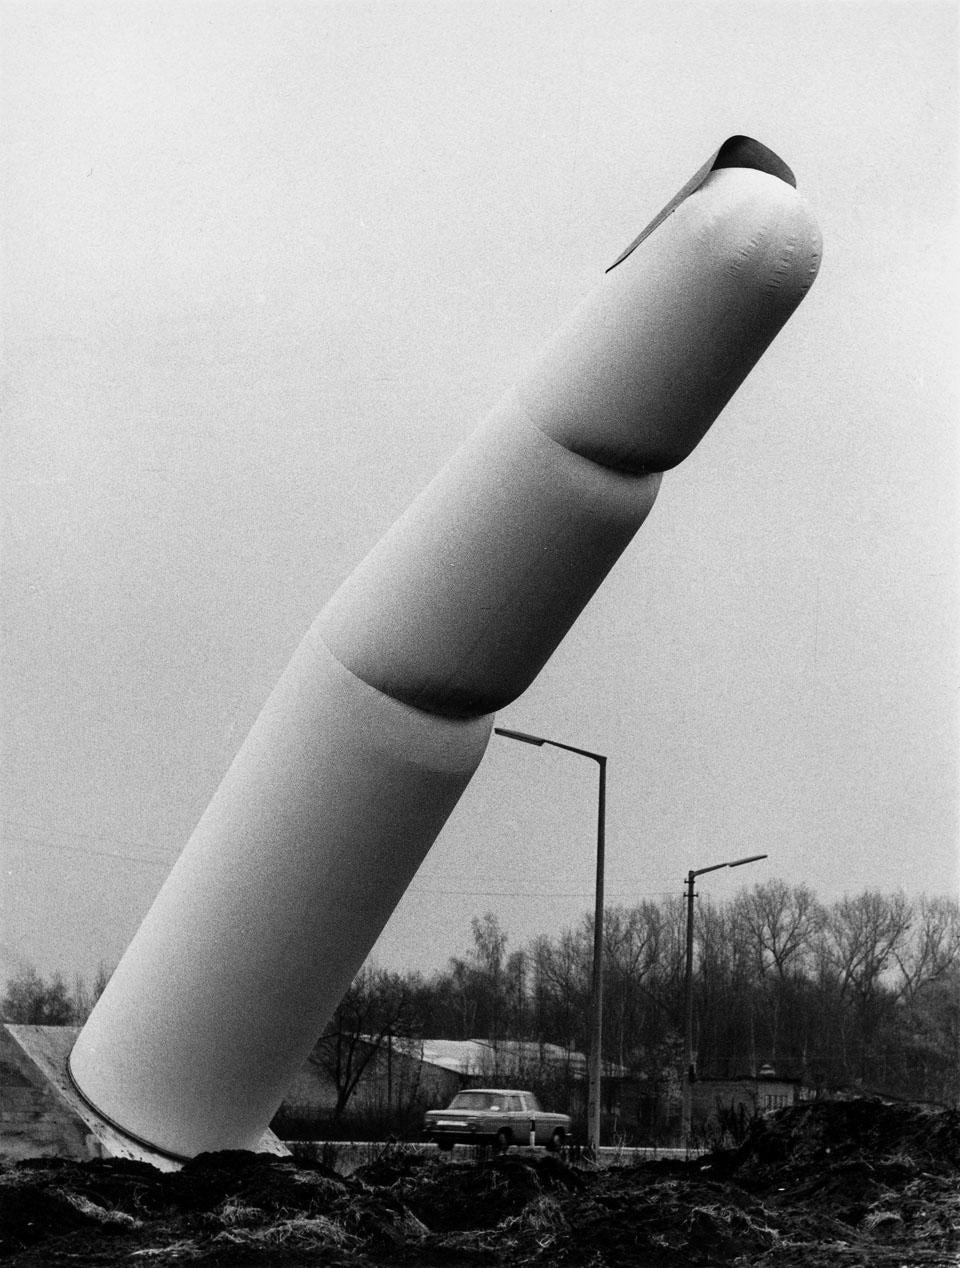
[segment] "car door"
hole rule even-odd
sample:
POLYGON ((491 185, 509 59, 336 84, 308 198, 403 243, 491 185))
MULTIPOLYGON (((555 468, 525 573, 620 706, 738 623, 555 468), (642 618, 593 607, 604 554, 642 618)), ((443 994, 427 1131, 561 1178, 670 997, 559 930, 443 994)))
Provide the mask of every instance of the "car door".
POLYGON ((520 1118, 520 1098, 514 1095, 503 1094, 500 1099, 501 1117, 502 1126, 511 1132, 514 1143, 522 1143, 527 1139, 523 1130, 520 1118))
POLYGON ((540 1138, 542 1129, 537 1119, 536 1104, 535 1100, 527 1094, 523 1094, 517 1097, 519 1103, 518 1112, 518 1133, 524 1144, 529 1142, 530 1137, 531 1121, 535 1124, 535 1144, 542 1143, 540 1138))
POLYGON ((529 1140, 531 1117, 527 1103, 527 1098, 522 1094, 516 1094, 512 1099, 514 1103, 512 1114, 514 1139, 519 1143, 528 1144, 529 1140))

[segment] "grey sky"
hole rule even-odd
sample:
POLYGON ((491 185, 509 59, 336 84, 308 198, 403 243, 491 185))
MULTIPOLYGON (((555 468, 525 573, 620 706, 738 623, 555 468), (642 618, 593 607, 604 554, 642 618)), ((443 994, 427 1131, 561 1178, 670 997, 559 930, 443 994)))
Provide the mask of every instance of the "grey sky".
MULTIPOLYGON (((514 378, 522 364, 648 220, 729 133, 754 134, 789 161, 824 230, 825 259, 817 285, 698 450, 665 481, 650 519, 540 679, 498 720, 609 755, 608 901, 678 893, 687 868, 767 850, 769 862, 703 882, 715 899, 775 874, 829 897, 866 888, 953 893, 957 879, 957 107, 955 6, 930 3, 335 3, 4 3, 3 13, 4 670, 2 973, 24 960, 71 974, 117 960, 315 611, 514 378)), ((592 763, 494 738, 480 771, 376 949, 378 962, 434 967, 465 944, 471 914, 499 910, 514 941, 574 921, 591 903, 596 772, 592 763)))

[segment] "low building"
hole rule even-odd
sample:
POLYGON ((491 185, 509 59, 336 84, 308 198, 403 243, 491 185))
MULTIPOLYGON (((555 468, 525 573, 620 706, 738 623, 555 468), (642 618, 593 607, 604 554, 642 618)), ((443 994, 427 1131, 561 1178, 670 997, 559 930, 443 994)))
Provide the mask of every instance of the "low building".
POLYGON ((691 1123, 694 1132, 711 1136, 720 1136, 725 1133, 735 1137, 739 1136, 753 1119, 813 1097, 814 1093, 799 1077, 778 1074, 770 1065, 764 1065, 756 1073, 725 1079, 699 1079, 692 1084, 691 1123))
MULTIPOLYGON (((585 1112, 587 1067, 585 1054, 551 1044, 511 1041, 420 1039, 341 1035, 322 1037, 289 1089, 274 1127, 282 1135, 292 1131, 308 1131, 334 1119, 341 1089, 354 1084, 344 1107, 351 1120, 372 1129, 390 1119, 398 1123, 407 1115, 412 1123, 422 1109, 446 1106, 460 1088, 489 1084, 555 1090, 545 1099, 575 1117, 585 1112)), ((619 1067, 604 1065, 605 1082, 623 1073, 619 1067)))

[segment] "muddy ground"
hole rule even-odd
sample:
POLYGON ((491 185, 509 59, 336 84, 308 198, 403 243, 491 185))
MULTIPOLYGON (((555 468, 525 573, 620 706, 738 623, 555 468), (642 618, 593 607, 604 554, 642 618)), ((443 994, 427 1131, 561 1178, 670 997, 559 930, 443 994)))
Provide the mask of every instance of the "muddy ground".
POLYGON ((593 1268, 666 1268, 715 1265, 893 1268, 960 1265, 960 1115, 869 1101, 799 1105, 755 1124, 741 1148, 682 1163, 664 1161, 600 1171, 570 1166, 552 1154, 500 1155, 465 1164, 418 1159, 397 1147, 345 1179, 326 1169, 260 1154, 206 1154, 172 1175, 135 1162, 35 1160, 0 1171, 0 1265, 20 1268, 62 1265, 256 1265, 391 1266, 572 1265, 593 1268))

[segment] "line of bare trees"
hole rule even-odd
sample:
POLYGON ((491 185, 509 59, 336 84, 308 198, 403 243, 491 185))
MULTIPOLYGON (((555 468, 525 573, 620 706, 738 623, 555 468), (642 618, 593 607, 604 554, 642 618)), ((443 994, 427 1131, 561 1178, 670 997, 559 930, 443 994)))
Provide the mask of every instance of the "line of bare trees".
POLYGON ((46 979, 31 964, 25 964, 7 981, 4 995, 0 1003, 0 1017, 8 1023, 36 1025, 79 1025, 86 1019, 109 980, 110 973, 102 963, 99 967, 92 984, 89 987, 82 975, 75 975, 69 986, 62 973, 56 972, 46 979))
MULTIPOLYGON (((952 899, 866 892, 825 905, 807 888, 775 880, 742 891, 726 904, 700 900, 695 915, 694 1008, 698 1074, 702 1077, 731 1077, 756 1071, 765 1063, 818 1089, 855 1088, 956 1105, 960 1097, 960 910, 952 899)), ((543 935, 514 950, 495 914, 472 920, 472 946, 431 976, 364 967, 328 1024, 324 1049, 345 1105, 370 1056, 390 1038, 484 1039, 494 1043, 550 1043, 582 1052, 587 1050, 593 933, 591 916, 554 936, 543 935)), ((604 1057, 634 1074, 656 1077, 679 1065, 681 1053, 685 905, 680 897, 606 909, 604 932, 604 1057)), ((2 1013, 7 1021, 49 1024, 80 1023, 107 979, 103 970, 90 990, 79 980, 69 989, 60 975, 47 982, 28 968, 8 983, 2 1013)))
MULTIPOLYGON (((741 891, 727 904, 699 900, 695 915, 694 1011, 698 1074, 702 1077, 737 1077, 768 1065, 821 1091, 849 1088, 954 1104, 960 1102, 960 908, 952 899, 867 892, 822 905, 810 889, 776 880, 741 891)), ((594 921, 588 914, 578 925, 512 950, 495 914, 472 920, 472 947, 433 976, 364 969, 327 1028, 332 1047, 342 1055, 352 1036, 362 1032, 379 1044, 386 1035, 549 1044, 587 1051, 594 921)), ((606 909, 604 928, 604 1057, 632 1073, 656 1078, 681 1061, 685 904, 680 897, 606 909)))

